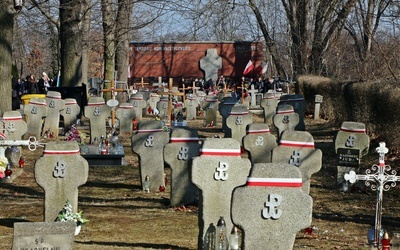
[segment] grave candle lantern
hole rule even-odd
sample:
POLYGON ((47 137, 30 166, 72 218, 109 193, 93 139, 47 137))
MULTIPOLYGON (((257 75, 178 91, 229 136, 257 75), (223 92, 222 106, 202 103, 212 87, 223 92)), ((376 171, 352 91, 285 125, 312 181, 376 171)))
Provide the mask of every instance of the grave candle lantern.
POLYGON ((224 219, 223 216, 221 216, 217 223, 216 231, 215 250, 225 250, 227 247, 226 227, 226 224, 224 219))
POLYGON ((239 248, 239 237, 238 233, 237 228, 235 225, 232 229, 231 234, 229 240, 229 246, 231 250, 238 250, 239 248))
POLYGON ((20 157, 20 151, 17 146, 12 146, 10 151, 10 155, 9 155, 11 163, 10 161, 10 163, 11 165, 16 166, 18 165, 20 157))
POLYGON ((10 179, 12 174, 12 170, 11 169, 10 164, 7 164, 6 171, 5 169, 4 173, 7 179, 10 179))
POLYGON ((144 191, 149 192, 150 192, 151 184, 150 177, 147 175, 146 175, 144 183, 144 191))
POLYGON ((24 166, 25 161, 23 156, 21 156, 19 160, 19 167, 21 168, 25 167, 24 166))

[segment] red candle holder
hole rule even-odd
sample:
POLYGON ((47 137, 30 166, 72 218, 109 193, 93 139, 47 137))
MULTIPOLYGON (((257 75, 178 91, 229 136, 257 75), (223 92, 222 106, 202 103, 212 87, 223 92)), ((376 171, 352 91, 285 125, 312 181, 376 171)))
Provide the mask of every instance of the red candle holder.
POLYGON ((25 167, 24 166, 25 161, 23 156, 21 156, 19 160, 19 167, 21 168, 25 167))
POLYGON ((10 165, 7 165, 7 167, 5 171, 4 172, 5 176, 7 179, 11 178, 12 173, 12 169, 11 171, 10 165))

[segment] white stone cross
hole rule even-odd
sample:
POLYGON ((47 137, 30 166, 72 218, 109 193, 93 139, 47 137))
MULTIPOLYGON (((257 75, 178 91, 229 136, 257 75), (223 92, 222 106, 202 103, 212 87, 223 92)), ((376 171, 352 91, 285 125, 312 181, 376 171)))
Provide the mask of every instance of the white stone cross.
POLYGON ((378 247, 380 243, 379 234, 382 228, 381 223, 382 211, 383 191, 388 191, 391 187, 395 187, 397 181, 400 181, 400 176, 396 176, 397 172, 395 170, 391 170, 391 166, 385 164, 384 158, 388 151, 384 142, 381 142, 378 148, 376 148, 376 152, 379 153, 379 165, 374 164, 371 169, 367 169, 365 175, 357 175, 354 171, 350 171, 349 173, 344 176, 345 180, 351 182, 349 183, 354 183, 359 180, 365 181, 365 186, 371 186, 371 189, 377 191, 376 211, 375 224, 374 245, 375 243, 378 247))
POLYGON ((251 94, 251 107, 255 107, 256 105, 256 93, 258 93, 258 89, 254 89, 254 85, 251 85, 251 89, 247 91, 251 94))

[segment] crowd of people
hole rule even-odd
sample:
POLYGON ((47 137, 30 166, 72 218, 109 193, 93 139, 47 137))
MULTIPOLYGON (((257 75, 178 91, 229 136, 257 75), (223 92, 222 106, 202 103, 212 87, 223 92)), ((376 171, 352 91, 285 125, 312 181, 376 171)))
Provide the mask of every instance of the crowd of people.
POLYGON ((242 87, 245 95, 249 95, 248 94, 247 90, 254 86, 254 89, 258 90, 259 93, 265 93, 270 90, 279 91, 282 89, 282 82, 279 77, 277 78, 269 77, 247 78, 243 77, 237 80, 223 77, 225 76, 221 76, 217 79, 210 78, 206 81, 200 79, 196 79, 192 78, 190 81, 186 81, 183 77, 179 83, 178 87, 181 91, 184 85, 186 94, 190 92, 193 85, 200 90, 205 92, 208 94, 211 92, 217 93, 223 89, 230 89, 236 94, 236 98, 240 99, 242 94, 242 87))
POLYGON ((15 110, 20 108, 21 100, 22 95, 29 94, 46 94, 49 87, 53 87, 56 83, 48 76, 46 72, 43 72, 41 77, 38 81, 34 74, 27 75, 25 79, 18 79, 14 77, 12 79, 12 109, 15 110))

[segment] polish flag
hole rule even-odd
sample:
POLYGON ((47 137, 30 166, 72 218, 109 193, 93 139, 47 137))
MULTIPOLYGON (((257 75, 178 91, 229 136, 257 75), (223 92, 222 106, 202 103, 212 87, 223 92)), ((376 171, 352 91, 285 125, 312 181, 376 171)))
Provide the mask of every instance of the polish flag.
POLYGON ((269 64, 269 62, 266 62, 266 63, 262 69, 261 74, 265 74, 267 71, 269 64))
POLYGON ((254 66, 251 60, 250 59, 246 66, 244 70, 243 75, 246 75, 250 73, 254 68, 254 66))

